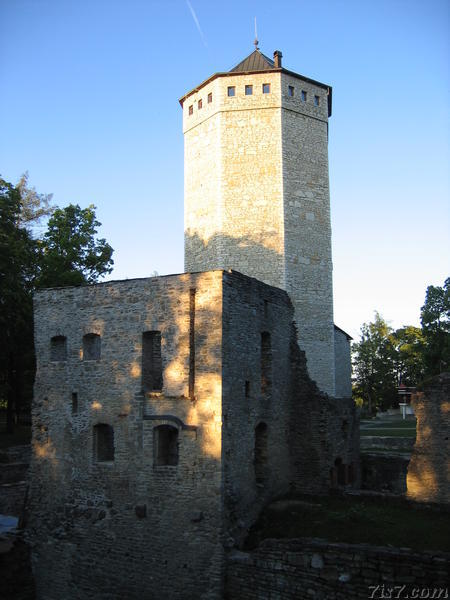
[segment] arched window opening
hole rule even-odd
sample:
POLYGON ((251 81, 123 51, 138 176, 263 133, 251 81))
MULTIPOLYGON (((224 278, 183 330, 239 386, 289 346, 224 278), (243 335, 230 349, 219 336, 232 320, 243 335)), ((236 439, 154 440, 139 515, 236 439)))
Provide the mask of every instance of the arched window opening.
POLYGON ((83 360, 99 360, 101 355, 101 338, 99 334, 90 333, 83 336, 83 360))
POLYGON ((165 465, 172 466, 176 466, 178 463, 178 428, 168 425, 161 425, 154 428, 154 465, 159 466, 165 465))
POLYGON ((143 333, 142 340, 142 388, 144 392, 161 391, 163 386, 162 367, 161 342, 161 331, 148 331, 143 333))
POLYGON ((254 456, 254 465, 255 479, 257 484, 263 484, 267 477, 268 453, 268 437, 267 424, 263 422, 260 422, 255 429, 254 456))
POLYGON ((271 389, 272 369, 272 358, 271 341, 271 337, 269 332, 262 332, 261 335, 261 393, 265 395, 269 394, 271 389))
POLYGON ((107 424, 98 424, 94 426, 94 458, 96 462, 109 462, 114 461, 114 432, 113 427, 107 424))
POLYGON ((51 361, 67 361, 67 340, 65 336, 55 336, 51 338, 50 347, 50 355, 51 361))

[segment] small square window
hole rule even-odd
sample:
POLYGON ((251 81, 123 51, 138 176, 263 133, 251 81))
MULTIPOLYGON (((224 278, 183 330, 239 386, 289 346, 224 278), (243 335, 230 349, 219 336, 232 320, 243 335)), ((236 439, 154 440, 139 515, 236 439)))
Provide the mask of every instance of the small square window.
POLYGON ((207 101, 208 103, 212 103, 212 93, 209 93, 207 97, 207 101))
POLYGON ((301 100, 304 102, 308 101, 307 100, 307 92, 303 90, 301 92, 301 100))
POLYGON ((295 96, 294 95, 294 86, 288 86, 288 95, 291 97, 295 96))
POLYGON ((320 104, 320 97, 317 95, 315 95, 314 98, 314 102, 315 106, 319 106, 320 104))
POLYGON ((202 100, 201 98, 198 102, 198 108, 199 110, 202 109, 202 100))
POLYGON ((190 105, 188 111, 190 116, 191 115, 193 114, 193 105, 190 105))
POLYGON ((253 86, 251 85, 246 85, 245 88, 245 95, 252 95, 253 93, 253 86))
POLYGON ((229 86, 227 92, 228 97, 234 97, 235 95, 235 86, 229 86))
POLYGON ((262 86, 262 90, 263 94, 267 94, 270 93, 270 84, 268 83, 264 83, 262 86))

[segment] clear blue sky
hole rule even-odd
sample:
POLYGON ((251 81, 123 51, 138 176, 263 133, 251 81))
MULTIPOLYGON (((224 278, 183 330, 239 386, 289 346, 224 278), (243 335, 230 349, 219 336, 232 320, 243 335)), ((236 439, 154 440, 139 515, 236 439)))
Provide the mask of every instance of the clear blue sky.
POLYGON ((56 205, 95 203, 102 233, 115 249, 113 279, 149 276, 155 269, 161 274, 183 272, 183 138, 178 98, 216 71, 228 70, 253 50, 253 22, 256 15, 261 50, 270 57, 275 49, 283 51, 283 65, 290 69, 333 86, 333 114, 331 118, 329 148, 334 260, 335 322, 355 336, 363 321, 371 320, 376 309, 395 326, 417 323, 428 284, 442 285, 449 272, 449 2, 445 0, 323 0, 319 2, 258 0, 217 2, 201 0, 185 0, 0 0, 0 174, 13 183, 28 169, 31 183, 40 192, 53 193, 56 205))

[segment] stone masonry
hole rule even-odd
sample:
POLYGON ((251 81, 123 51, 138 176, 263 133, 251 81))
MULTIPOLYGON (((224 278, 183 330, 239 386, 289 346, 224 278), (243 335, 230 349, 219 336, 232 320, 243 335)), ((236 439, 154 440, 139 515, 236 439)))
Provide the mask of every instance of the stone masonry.
POLYGON ((281 68, 281 53, 275 53, 275 63, 257 50, 228 73, 216 73, 181 99, 185 145, 185 270, 190 271, 231 268, 288 291, 294 306, 301 348, 306 352, 309 373, 323 391, 335 396, 335 374, 330 209, 328 174, 328 117, 331 113, 331 87, 281 68))
POLYGON ((422 392, 418 392, 412 396, 411 401, 417 420, 417 428, 416 441, 408 467, 407 476, 407 496, 417 501, 450 504, 450 471, 449 450, 450 424, 450 372, 436 376, 425 384, 422 392))
POLYGON ((240 543, 263 505, 288 490, 325 491, 339 482, 333 476, 337 459, 357 470, 357 422, 351 401, 329 401, 308 377, 304 355, 297 344, 292 305, 286 292, 235 272, 210 272, 104 283, 85 287, 43 290, 35 295, 35 335, 37 366, 33 412, 33 449, 28 528, 38 600, 223 598, 226 551, 240 543))
POLYGON ((181 99, 185 140, 185 274, 112 282, 80 287, 37 291, 34 308, 37 367, 33 406, 33 434, 27 533, 31 548, 37 600, 211 600, 225 597, 226 555, 241 545, 262 507, 276 497, 291 492, 326 493, 331 490, 360 484, 358 415, 350 396, 349 336, 333 325, 332 277, 327 142, 332 88, 282 68, 279 51, 272 61, 256 50, 229 73, 217 73, 181 99))

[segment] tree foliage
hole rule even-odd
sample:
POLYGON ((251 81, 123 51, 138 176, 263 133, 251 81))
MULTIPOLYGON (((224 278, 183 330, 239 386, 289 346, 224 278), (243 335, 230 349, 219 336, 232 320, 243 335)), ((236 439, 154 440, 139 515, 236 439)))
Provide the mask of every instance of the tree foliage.
POLYGON ((31 402, 35 366, 33 336, 32 294, 37 287, 76 285, 96 282, 102 276, 112 271, 112 249, 105 239, 97 239, 96 234, 100 224, 96 219, 94 205, 82 210, 78 205, 70 205, 62 209, 55 209, 50 205, 51 195, 38 194, 35 189, 28 186, 28 175, 24 174, 16 187, 0 178, 0 403, 7 405, 7 430, 12 431, 14 422, 12 417, 31 402), (46 232, 41 239, 33 239, 32 228, 44 217, 50 216, 46 232))
POLYGON ((29 187, 28 180, 28 172, 25 172, 21 177, 15 188, 20 196, 20 210, 17 224, 30 230, 32 226, 37 225, 43 218, 51 215, 54 209, 51 204, 52 194, 39 194, 34 187, 29 187))
POLYGON ((71 204, 63 209, 56 209, 49 220, 47 230, 40 244, 41 253, 40 272, 37 282, 38 287, 51 287, 95 283, 101 277, 111 272, 113 263, 112 256, 113 250, 105 239, 96 239, 97 230, 100 225, 95 216, 95 205, 83 209, 78 205, 71 204))
POLYGON ((355 392, 368 406, 369 412, 373 412, 377 408, 385 409, 395 401, 396 391, 396 375, 393 366, 395 354, 395 348, 391 338, 392 330, 379 313, 375 313, 375 318, 373 322, 363 324, 361 328, 361 337, 359 342, 353 345, 353 352, 354 356, 353 365, 356 381, 355 392))
POLYGON ((450 278, 441 286, 429 286, 426 291, 425 303, 421 310, 421 320, 422 328, 411 326, 405 326, 394 331, 379 314, 375 313, 374 322, 362 324, 360 341, 353 344, 354 395, 361 398, 370 412, 395 406, 397 402, 397 388, 401 384, 411 387, 416 386, 424 380, 449 368, 450 361, 450 278))
POLYGON ((431 376, 450 369, 450 278, 447 278, 442 287, 430 285, 426 291, 425 302, 421 309, 421 323, 425 342, 424 359, 427 375, 431 376))
POLYGON ((13 409, 23 404, 23 397, 30 396, 33 377, 34 362, 33 345, 32 292, 37 266, 38 255, 36 244, 27 230, 20 227, 21 211, 22 207, 20 190, 0 178, 0 397, 7 405, 7 428, 10 432, 13 427, 13 409))

